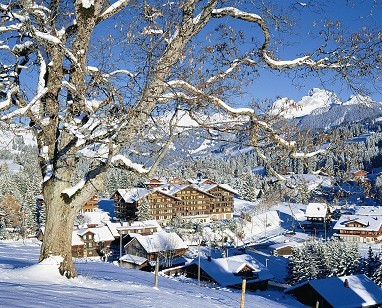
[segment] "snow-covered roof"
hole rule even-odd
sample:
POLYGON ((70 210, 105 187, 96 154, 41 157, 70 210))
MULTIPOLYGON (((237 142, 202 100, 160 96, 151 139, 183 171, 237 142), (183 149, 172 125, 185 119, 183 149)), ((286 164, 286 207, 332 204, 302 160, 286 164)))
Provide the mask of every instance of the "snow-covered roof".
POLYGON ((114 237, 118 237, 120 236, 117 228, 121 225, 119 223, 115 223, 108 221, 106 224, 106 225, 109 229, 111 233, 114 237))
POLYGON ((380 287, 363 274, 362 275, 358 275, 338 277, 333 277, 324 279, 312 280, 301 283, 285 290, 285 293, 293 293, 294 290, 308 284, 328 302, 333 307, 360 307, 378 305, 382 304, 382 291, 380 287), (348 283, 348 288, 344 284, 346 279, 348 283))
POLYGON ((187 181, 191 184, 206 184, 204 183, 211 181, 207 178, 202 178, 204 179, 198 178, 196 179, 187 179, 187 181))
POLYGON ((87 212, 83 213, 84 218, 85 217, 87 224, 98 225, 105 223, 106 223, 111 220, 110 219, 109 214, 101 210, 96 210, 98 211, 91 212, 87 212))
POLYGON ((220 187, 234 194, 238 194, 232 187, 227 184, 192 184, 192 186, 193 188, 203 192, 206 193, 207 193, 211 190, 216 187, 220 187))
POLYGON ((153 191, 157 191, 162 193, 173 197, 173 195, 189 186, 188 184, 166 184, 154 189, 153 191))
POLYGON ((79 235, 78 235, 76 230, 75 229, 72 233, 72 246, 83 246, 84 244, 84 243, 79 235))
POLYGON ((89 232, 93 234, 94 234, 94 241, 97 242, 114 241, 115 239, 109 227, 104 225, 104 226, 97 227, 93 228, 84 228, 77 230, 73 231, 78 235, 82 237, 83 236, 89 232))
POLYGON ((218 184, 218 186, 228 191, 238 195, 239 193, 229 185, 227 184, 218 184))
POLYGON ((309 203, 307 206, 305 215, 308 217, 318 217, 325 218, 328 210, 328 206, 324 203, 309 203))
POLYGON ((180 237, 175 233, 158 232, 150 235, 131 234, 131 236, 135 238, 131 241, 136 240, 140 243, 147 253, 152 253, 161 251, 165 251, 179 249, 187 249, 188 247, 180 237))
MULTIPOLYGON (((211 258, 210 261, 205 258, 200 258, 200 265, 201 269, 207 273, 210 277, 220 285, 224 287, 227 286, 231 286, 241 284, 242 278, 238 274, 246 265, 253 269, 253 272, 258 274, 258 277, 252 279, 248 278, 247 283, 272 279, 274 277, 267 268, 253 257, 247 254, 243 254, 241 255, 233 256, 225 258, 211 258)), ((198 264, 199 260, 196 257, 189 265, 198 264)))
POLYGON ((130 263, 138 265, 141 265, 143 264, 148 260, 145 258, 134 255, 128 254, 126 254, 119 258, 120 262, 121 261, 130 263))
POLYGON ((294 247, 300 245, 300 244, 294 241, 290 241, 292 242, 287 242, 274 244, 269 246, 270 249, 275 250, 286 247, 294 247))
POLYGON ((125 230, 128 233, 136 233, 136 230, 140 229, 143 230, 148 229, 152 229, 156 232, 160 232, 164 230, 162 228, 156 220, 147 220, 143 221, 135 221, 131 222, 131 224, 128 222, 124 222, 122 226, 116 226, 117 233, 118 232, 126 233, 125 230))
POLYGON ((131 224, 131 226, 138 227, 154 227, 158 229, 158 230, 162 230, 162 229, 157 220, 146 220, 144 221, 133 221, 131 224))
POLYGON ((333 228, 333 229, 338 230, 352 230, 373 231, 377 231, 381 228, 382 222, 382 216, 372 216, 352 215, 342 215, 337 222, 333 228), (363 225, 365 227, 346 227, 346 225, 351 223, 355 222, 363 225))
POLYGON ((110 241, 114 241, 115 239, 115 238, 110 230, 107 226, 101 226, 103 227, 89 228, 90 231, 94 233, 94 238, 95 242, 101 242, 110 241))
POLYGON ((82 228, 76 231, 76 232, 79 236, 83 236, 88 233, 89 233, 89 232, 93 234, 95 233, 88 228, 82 228))
POLYGON ((118 189, 117 191, 121 196, 126 203, 133 203, 145 197, 150 194, 150 190, 143 188, 133 187, 135 188, 127 189, 118 189))

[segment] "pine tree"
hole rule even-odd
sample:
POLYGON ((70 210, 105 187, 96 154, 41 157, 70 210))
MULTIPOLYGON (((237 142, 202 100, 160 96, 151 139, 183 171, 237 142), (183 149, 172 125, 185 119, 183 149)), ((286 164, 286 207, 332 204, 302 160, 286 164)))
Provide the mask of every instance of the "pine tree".
POLYGON ((150 220, 151 218, 148 201, 146 197, 143 198, 138 201, 138 206, 136 214, 138 222, 139 221, 143 221, 150 220))
POLYGON ((374 253, 370 245, 369 247, 366 262, 366 269, 365 274, 370 278, 372 278, 377 270, 380 266, 381 264, 379 255, 375 254, 374 253))
POLYGON ((381 256, 379 256, 379 264, 380 264, 379 266, 374 273, 372 279, 377 285, 382 286, 382 263, 381 256))

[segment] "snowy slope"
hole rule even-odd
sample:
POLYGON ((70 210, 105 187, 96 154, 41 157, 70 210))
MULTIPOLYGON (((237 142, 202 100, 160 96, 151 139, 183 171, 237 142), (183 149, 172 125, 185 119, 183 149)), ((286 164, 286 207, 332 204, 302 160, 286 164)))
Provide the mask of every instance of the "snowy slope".
MULTIPOLYGON (((240 292, 236 290, 218 289, 199 287, 195 284, 180 282, 167 277, 160 277, 158 289, 152 287, 154 278, 153 274, 136 270, 120 268, 110 263, 94 262, 80 263, 76 265, 79 274, 78 278, 69 280, 57 274, 57 265, 51 263, 43 264, 36 264, 39 248, 36 244, 17 242, 0 242, 0 302, 2 307, 87 307, 160 307, 238 307, 240 302, 240 292)), ((270 300, 248 292, 245 299, 246 307, 290 307, 301 306, 294 300, 277 292, 270 300)), ((265 292, 264 296, 270 297, 271 292, 265 292)))
POLYGON ((282 98, 278 100, 272 105, 271 114, 283 116, 294 121, 297 126, 302 129, 329 129, 347 123, 354 123, 376 118, 382 115, 382 103, 373 101, 370 97, 362 96, 351 96, 346 102, 341 102, 333 92, 315 88, 310 91, 308 96, 304 96, 300 101, 295 102, 286 98, 282 98))

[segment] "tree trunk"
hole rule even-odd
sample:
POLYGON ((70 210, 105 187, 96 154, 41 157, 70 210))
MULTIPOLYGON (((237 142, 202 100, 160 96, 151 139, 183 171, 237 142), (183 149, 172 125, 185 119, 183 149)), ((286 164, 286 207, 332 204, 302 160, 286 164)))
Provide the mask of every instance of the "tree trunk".
POLYGON ((77 275, 72 259, 71 247, 73 226, 76 213, 78 209, 76 205, 69 201, 64 200, 62 196, 61 197, 62 186, 57 179, 51 179, 48 183, 44 183, 43 191, 47 213, 43 243, 41 249, 39 261, 41 261, 51 257, 62 257, 63 259, 59 267, 59 271, 61 275, 64 275, 68 278, 75 278, 77 275))

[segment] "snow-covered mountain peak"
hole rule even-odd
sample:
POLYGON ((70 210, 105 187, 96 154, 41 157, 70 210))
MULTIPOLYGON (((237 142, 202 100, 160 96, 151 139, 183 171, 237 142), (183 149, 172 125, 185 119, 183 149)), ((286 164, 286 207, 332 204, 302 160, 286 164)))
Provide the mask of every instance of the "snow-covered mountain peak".
POLYGON ((305 116, 310 114, 314 111, 316 113, 320 113, 328 111, 331 105, 336 104, 340 104, 340 102, 336 95, 332 92, 324 90, 318 88, 314 88, 309 91, 309 95, 304 97, 299 101, 297 103, 292 100, 286 98, 282 98, 276 101, 272 106, 271 114, 278 114, 282 115, 286 118, 296 118, 305 116))
POLYGON ((349 100, 343 103, 343 105, 357 105, 359 104, 364 105, 369 107, 374 103, 373 99, 367 96, 357 95, 352 95, 349 100))

